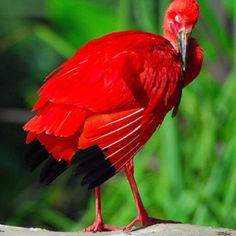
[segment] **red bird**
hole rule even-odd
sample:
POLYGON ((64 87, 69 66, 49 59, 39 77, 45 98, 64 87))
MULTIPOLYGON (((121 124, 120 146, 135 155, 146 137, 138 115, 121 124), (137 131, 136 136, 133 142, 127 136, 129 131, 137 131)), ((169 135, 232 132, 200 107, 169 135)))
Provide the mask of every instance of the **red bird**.
POLYGON ((166 114, 174 107, 173 116, 177 113, 183 88, 199 75, 203 59, 203 52, 195 39, 191 38, 191 33, 199 17, 199 8, 196 0, 174 0, 168 7, 164 21, 164 37, 155 34, 139 31, 127 31, 113 33, 91 41, 77 51, 75 55, 50 74, 38 92, 40 97, 33 109, 38 113, 23 127, 28 133, 26 142, 31 144, 27 157, 31 171, 43 163, 40 179, 41 183, 48 184, 70 167, 74 165, 77 173, 83 173, 82 185, 96 190, 96 218, 94 224, 84 231, 114 230, 120 227, 109 226, 103 223, 101 212, 100 191, 100 185, 119 172, 124 169, 132 190, 139 215, 125 229, 131 229, 137 222, 144 226, 157 222, 165 222, 157 219, 150 218, 142 203, 134 177, 133 157, 143 146, 161 124, 166 114))

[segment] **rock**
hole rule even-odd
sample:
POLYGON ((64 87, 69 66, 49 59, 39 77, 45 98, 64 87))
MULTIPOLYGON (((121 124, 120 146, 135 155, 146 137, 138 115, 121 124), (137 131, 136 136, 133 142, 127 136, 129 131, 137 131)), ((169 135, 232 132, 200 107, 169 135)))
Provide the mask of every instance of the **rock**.
POLYGON ((124 236, 140 235, 155 236, 236 236, 236 231, 229 229, 220 228, 206 227, 198 226, 183 224, 161 224, 157 225, 153 225, 145 228, 138 228, 129 232, 118 231, 114 232, 91 233, 71 232, 60 232, 50 231, 42 229, 36 228, 26 228, 10 226, 0 225, 0 236, 33 236, 31 235, 38 236, 92 236, 90 235, 97 236, 107 235, 124 236))

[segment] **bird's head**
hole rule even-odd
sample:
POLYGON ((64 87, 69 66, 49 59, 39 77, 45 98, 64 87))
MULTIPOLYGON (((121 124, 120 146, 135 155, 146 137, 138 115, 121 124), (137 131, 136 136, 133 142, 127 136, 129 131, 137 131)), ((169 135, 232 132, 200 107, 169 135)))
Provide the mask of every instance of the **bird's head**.
POLYGON ((191 36, 191 33, 199 17, 199 8, 197 0, 174 0, 168 7, 165 15, 164 22, 164 32, 165 36, 172 44, 177 51, 181 53, 183 64, 183 71, 186 71, 187 63, 188 52, 188 48, 191 36))

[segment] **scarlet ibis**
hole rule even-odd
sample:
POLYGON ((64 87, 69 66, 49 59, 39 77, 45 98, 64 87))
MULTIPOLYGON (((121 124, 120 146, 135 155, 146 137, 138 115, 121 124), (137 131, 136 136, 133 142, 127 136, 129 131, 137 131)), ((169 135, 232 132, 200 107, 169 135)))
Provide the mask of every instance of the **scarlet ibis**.
POLYGON ((133 158, 161 124, 166 114, 173 108, 173 117, 177 113, 183 88, 196 78, 200 71, 203 59, 203 51, 195 39, 190 36, 199 16, 199 8, 197 0, 174 0, 167 9, 164 20, 164 37, 151 33, 139 31, 131 31, 115 32, 91 41, 77 51, 75 55, 50 74, 38 92, 40 98, 33 108, 38 113, 24 125, 24 130, 28 132, 26 142, 30 145, 27 157, 31 171, 43 163, 40 179, 41 183, 48 184, 71 166, 75 166, 75 172, 83 174, 82 185, 90 188, 95 188, 96 198, 96 218, 94 223, 84 231, 114 230, 120 227, 109 226, 103 223, 101 211, 100 188, 99 186, 123 169, 129 181, 137 208, 138 216, 125 229, 131 229, 137 222, 144 226, 157 222, 166 222, 150 217, 145 209, 140 197, 134 177, 133 158))

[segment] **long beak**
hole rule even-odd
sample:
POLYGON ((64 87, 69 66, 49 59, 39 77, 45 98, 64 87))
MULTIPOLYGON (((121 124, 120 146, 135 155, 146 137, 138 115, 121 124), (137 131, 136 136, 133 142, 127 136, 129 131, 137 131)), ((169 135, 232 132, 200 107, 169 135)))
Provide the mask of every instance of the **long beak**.
POLYGON ((182 63, 183 61, 182 68, 185 73, 186 72, 188 52, 188 48, 189 42, 191 35, 191 31, 187 30, 183 30, 179 32, 178 37, 178 48, 180 53, 182 57, 182 63))
POLYGON ((182 90, 184 83, 184 73, 186 72, 188 55, 188 47, 191 35, 191 31, 187 30, 183 30, 178 33, 178 48, 180 55, 181 53, 182 61, 182 67, 183 73, 182 77, 180 90, 178 99, 176 105, 175 105, 172 113, 172 117, 175 117, 178 111, 179 106, 181 101, 182 91, 182 90))

